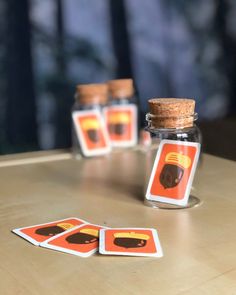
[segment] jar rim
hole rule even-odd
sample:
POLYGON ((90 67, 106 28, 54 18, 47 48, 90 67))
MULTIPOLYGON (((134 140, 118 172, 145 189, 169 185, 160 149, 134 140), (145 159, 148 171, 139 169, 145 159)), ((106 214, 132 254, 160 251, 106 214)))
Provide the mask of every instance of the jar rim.
POLYGON ((194 126, 193 122, 194 123, 198 118, 198 113, 195 112, 194 114, 186 116, 160 116, 149 113, 146 114, 146 120, 148 123, 148 129, 168 130, 172 130, 190 128, 194 126), (162 126, 164 121, 168 121, 168 123, 171 125, 166 124, 168 126, 162 126), (176 126, 172 126, 174 125, 174 123, 170 121, 172 120, 176 123, 176 126), (155 123, 155 119, 157 120, 155 123), (160 122, 157 121, 160 120, 160 122), (169 122, 170 122, 172 123, 170 124, 169 122))
POLYGON ((168 119, 166 118, 170 119, 172 118, 175 119, 182 119, 189 118, 193 117, 193 121, 196 121, 198 118, 198 113, 196 112, 191 115, 183 116, 166 116, 156 115, 149 113, 146 114, 146 120, 149 121, 153 118, 168 119))

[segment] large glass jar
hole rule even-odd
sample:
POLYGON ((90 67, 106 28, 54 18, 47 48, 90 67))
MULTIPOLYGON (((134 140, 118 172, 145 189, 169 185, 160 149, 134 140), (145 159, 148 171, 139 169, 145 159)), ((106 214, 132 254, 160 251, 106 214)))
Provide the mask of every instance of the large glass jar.
POLYGON ((152 207, 157 208, 175 209, 180 208, 193 207, 199 203, 199 199, 190 195, 187 205, 183 206, 179 206, 172 204, 147 199, 146 194, 155 159, 162 140, 169 140, 175 142, 201 143, 201 133, 195 122, 199 116, 194 112, 195 102, 194 100, 186 99, 172 99, 164 98, 162 99, 153 99, 149 100, 150 113, 146 114, 147 127, 144 129, 150 133, 152 144, 146 150, 145 184, 145 204, 152 207))
MULTIPOLYGON (((95 110, 99 113, 102 118, 102 111, 103 107, 107 104, 108 98, 108 91, 107 84, 83 84, 77 86, 75 96, 75 102, 72 108, 72 117, 75 112, 80 111, 86 112, 87 111, 91 111, 95 110)), ((75 129, 75 124, 73 121, 72 130, 72 153, 78 160, 81 156, 85 156, 81 147, 81 143, 79 142, 78 135, 75 129)), ((91 131, 91 136, 96 136, 96 133, 91 131)))

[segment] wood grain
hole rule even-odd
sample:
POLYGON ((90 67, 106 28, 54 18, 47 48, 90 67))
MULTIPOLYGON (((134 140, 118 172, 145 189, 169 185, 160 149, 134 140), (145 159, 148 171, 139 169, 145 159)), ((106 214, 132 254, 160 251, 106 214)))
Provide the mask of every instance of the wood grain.
MULTIPOLYGON (((204 202, 199 207, 185 210, 156 210, 143 205, 143 193, 145 154, 140 151, 126 151, 101 158, 76 161, 70 158, 31 163, 0 168, 0 246, 0 294, 8 295, 17 294, 119 294, 174 294, 236 294, 236 237, 235 233, 236 223, 236 200, 235 196, 236 186, 236 163, 205 154, 194 183, 195 193, 204 202), (15 228, 64 218, 76 216, 94 223, 114 227, 152 227, 158 229, 164 253, 164 258, 121 257, 96 255, 87 259, 33 246, 10 231, 15 228)), ((21 158, 32 158, 32 154, 21 158)))

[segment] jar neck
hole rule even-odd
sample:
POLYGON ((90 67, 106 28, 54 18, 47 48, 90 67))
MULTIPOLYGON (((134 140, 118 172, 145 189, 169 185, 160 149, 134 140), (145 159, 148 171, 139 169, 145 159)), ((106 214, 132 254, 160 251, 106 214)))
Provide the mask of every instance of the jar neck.
POLYGON ((107 103, 108 97, 107 95, 98 94, 94 94, 92 95, 88 93, 89 94, 78 95, 80 94, 76 93, 74 98, 77 103, 81 105, 102 105, 107 103))
POLYGON ((112 97, 110 101, 111 104, 122 105, 130 104, 130 99, 125 97, 121 98, 117 97, 112 97))
POLYGON ((81 104, 77 101, 76 101, 73 107, 73 110, 92 110, 99 109, 99 110, 103 108, 105 106, 101 104, 96 103, 98 104, 81 104))
POLYGON ((198 118, 198 113, 193 113, 195 114, 189 116, 185 116, 171 117, 172 116, 167 117, 154 115, 150 113, 146 113, 146 120, 148 124, 147 129, 155 130, 153 129, 167 131, 169 130, 170 132, 176 130, 190 128, 195 126, 195 122, 196 122, 198 118))

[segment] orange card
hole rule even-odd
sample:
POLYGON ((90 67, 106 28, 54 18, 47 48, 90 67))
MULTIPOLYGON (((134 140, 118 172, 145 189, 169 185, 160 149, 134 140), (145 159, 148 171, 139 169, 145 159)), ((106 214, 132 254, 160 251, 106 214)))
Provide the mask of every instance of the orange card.
POLYGON ((146 194, 146 199, 151 200, 183 206, 187 204, 196 168, 200 151, 200 143, 186 142, 170 140, 162 140, 159 147, 153 167, 150 178, 146 194))
POLYGON ((12 230, 15 233, 30 242, 35 245, 39 245, 42 242, 54 236, 64 232, 76 226, 87 223, 86 221, 76 218, 72 217, 70 218, 64 219, 51 222, 27 227, 20 228, 12 230))
POLYGON ((82 153, 87 157, 101 155, 109 153, 111 150, 109 138, 106 127, 101 114, 98 110, 84 110, 82 111, 77 111, 73 112, 72 116, 78 140, 81 146, 82 153))
POLYGON ((104 229, 100 230, 99 247, 99 251, 101 254, 114 255, 143 256, 162 257, 163 255, 162 249, 159 240, 157 232, 155 229, 143 228, 114 228, 112 229, 104 229))
POLYGON ((137 141, 137 107, 133 103, 128 105, 118 105, 111 106, 104 108, 104 116, 112 146, 117 147, 128 147, 136 145, 137 141))
POLYGON ((83 224, 85 225, 78 226, 68 231, 50 239, 40 244, 40 246, 51 249, 67 253, 72 254, 83 257, 89 257, 98 250, 99 234, 99 230, 105 227, 101 226, 92 224, 83 224))

